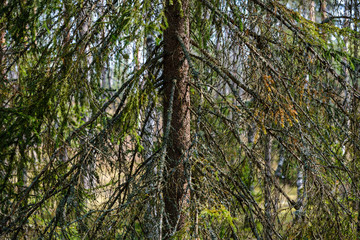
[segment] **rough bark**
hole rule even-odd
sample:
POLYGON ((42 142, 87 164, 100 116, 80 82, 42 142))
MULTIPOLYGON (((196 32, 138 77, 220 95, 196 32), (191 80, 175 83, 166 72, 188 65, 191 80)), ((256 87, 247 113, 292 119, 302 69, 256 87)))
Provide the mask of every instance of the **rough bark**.
POLYGON ((189 198, 189 192, 187 188, 187 181, 185 163, 188 159, 188 151, 190 144, 190 102, 189 87, 188 83, 189 79, 189 64, 186 59, 183 47, 188 50, 190 45, 189 36, 189 19, 188 15, 189 7, 189 0, 183 0, 181 1, 166 1, 165 6, 165 11, 168 27, 164 32, 164 49, 165 53, 164 62, 164 122, 163 126, 167 126, 167 115, 171 93, 172 83, 176 79, 176 85, 174 95, 170 132, 168 142, 168 150, 166 156, 166 177, 163 190, 164 194, 165 212, 164 221, 164 237, 167 238, 177 231, 184 227, 185 219, 185 215, 183 211, 187 206, 189 198), (177 38, 177 36, 181 37, 184 47, 177 38))

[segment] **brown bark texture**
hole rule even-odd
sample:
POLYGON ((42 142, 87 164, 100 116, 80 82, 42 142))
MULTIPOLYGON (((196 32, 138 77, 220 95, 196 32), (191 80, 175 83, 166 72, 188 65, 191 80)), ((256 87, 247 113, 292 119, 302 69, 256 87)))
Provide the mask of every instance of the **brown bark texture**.
POLYGON ((165 207, 164 226, 164 237, 166 238, 183 227, 186 218, 183 211, 188 204, 189 198, 189 194, 187 178, 185 172, 185 162, 188 161, 188 152, 190 144, 190 113, 189 74, 189 64, 185 57, 184 48, 188 51, 190 46, 189 27, 189 19, 188 14, 190 1, 186 0, 176 1, 171 2, 166 0, 165 13, 168 24, 167 28, 164 32, 164 49, 165 53, 164 60, 164 122, 163 126, 167 126, 167 112, 172 110, 172 118, 171 118, 169 139, 167 139, 166 170, 165 181, 163 190, 165 207), (176 80, 176 84, 172 109, 170 109, 170 100, 172 85, 176 80), (184 45, 181 44, 177 37, 181 38, 184 45))

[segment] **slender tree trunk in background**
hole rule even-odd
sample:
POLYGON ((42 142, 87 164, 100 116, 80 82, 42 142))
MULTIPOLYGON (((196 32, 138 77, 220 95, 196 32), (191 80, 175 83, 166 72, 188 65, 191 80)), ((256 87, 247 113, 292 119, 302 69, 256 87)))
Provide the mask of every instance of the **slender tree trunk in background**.
POLYGON ((309 16, 309 20, 314 22, 316 21, 315 8, 315 1, 310 1, 309 16))
MULTIPOLYGON (((107 66, 107 75, 108 85, 108 89, 111 90, 112 88, 112 75, 113 77, 112 73, 113 74, 111 65, 108 61, 107 66)), ((111 94, 112 96, 112 91, 111 94)))
POLYGON ((175 232, 183 228, 186 218, 183 210, 187 207, 189 199, 189 193, 187 179, 185 173, 184 161, 188 161, 188 151, 190 144, 190 113, 189 74, 189 64, 186 59, 182 46, 177 36, 181 38, 185 48, 189 51, 189 0, 173 1, 167 0, 165 4, 165 14, 167 21, 168 27, 164 32, 164 49, 165 53, 164 62, 164 122, 163 126, 167 125, 167 113, 169 109, 169 103, 173 81, 176 81, 176 85, 174 95, 170 133, 168 141, 168 149, 166 157, 166 174, 163 192, 164 192, 165 213, 164 220, 164 237, 168 238, 175 232))
MULTIPOLYGON (((344 101, 343 103, 344 109, 350 109, 350 105, 351 97, 350 95, 347 87, 345 87, 344 90, 344 101)), ((347 67, 343 65, 343 74, 346 85, 350 85, 350 80, 349 71, 347 67)), ((343 53, 348 53, 349 48, 347 47, 348 43, 348 38, 346 35, 343 40, 344 41, 344 45, 342 49, 343 53)), ((351 16, 350 9, 348 0, 345 0, 345 16, 351 16)), ((346 131, 349 131, 350 121, 348 117, 349 116, 345 116, 344 122, 345 124, 344 129, 346 129, 346 131)), ((344 155, 346 152, 346 145, 345 145, 348 140, 349 139, 346 139, 341 143, 342 147, 342 151, 344 155)), ((350 23, 348 19, 346 19, 343 28, 349 27, 350 23)), ((347 58, 345 56, 344 58, 344 62, 348 62, 347 58)))
POLYGON ((275 172, 276 177, 280 178, 280 179, 284 178, 283 173, 283 166, 285 162, 285 157, 284 148, 282 144, 280 142, 279 145, 279 160, 277 168, 275 172))
MULTIPOLYGON (((256 124, 253 122, 248 125, 247 137, 248 139, 248 147, 252 149, 254 144, 256 129, 256 124)), ((253 170, 254 170, 253 163, 251 159, 249 157, 249 169, 250 167, 249 176, 249 184, 248 186, 250 191, 252 191, 254 188, 253 184, 254 178, 254 174, 255 174, 253 170)), ((250 100, 253 101, 254 101, 254 99, 250 100)))
POLYGON ((101 75, 101 86, 105 91, 105 89, 109 89, 109 87, 107 85, 107 76, 108 70, 106 66, 108 65, 106 64, 104 64, 103 68, 102 66, 101 75))
MULTIPOLYGON (((86 40, 87 36, 90 26, 91 15, 90 11, 92 7, 89 3, 84 1, 82 8, 80 12, 79 21, 80 26, 79 36, 83 44, 81 52, 84 63, 81 65, 83 69, 82 75, 83 73, 87 82, 90 83, 91 79, 90 71, 89 67, 91 63, 91 57, 89 54, 90 48, 86 40)), ((83 177, 84 175, 83 182, 84 188, 88 190, 92 188, 96 185, 96 181, 94 175, 96 168, 96 159, 94 155, 93 151, 90 146, 85 148, 85 152, 84 157, 86 158, 83 163, 83 177)), ((83 115, 83 121, 86 122, 89 116, 87 115, 83 115)), ((88 146, 87 142, 83 142, 83 146, 88 146)))
MULTIPOLYGON (((83 76, 84 86, 90 85, 91 79, 91 75, 89 67, 91 63, 90 48, 87 42, 87 36, 89 33, 90 24, 91 20, 91 12, 92 4, 87 1, 83 1, 81 4, 81 9, 79 13, 78 23, 77 21, 79 31, 78 34, 82 42, 80 54, 81 64, 81 75, 83 76)), ((96 186, 96 180, 95 176, 96 168, 96 154, 87 139, 81 139, 80 143, 83 147, 83 153, 81 156, 81 170, 80 174, 82 183, 82 190, 86 190, 84 191, 90 194, 92 189, 96 186)), ((83 197, 83 193, 79 191, 78 205, 76 209, 76 213, 79 217, 83 215, 85 211, 88 203, 87 199, 83 197)), ((78 230, 81 235, 85 235, 88 230, 88 224, 85 218, 78 221, 78 230)), ((88 114, 83 114, 82 119, 84 122, 88 121, 88 114)), ((86 89, 84 88, 80 94, 85 94, 86 89)), ((93 133, 88 130, 87 137, 93 133)), ((83 105, 85 100, 80 100, 83 105)), ((84 98, 81 95, 80 98, 84 98)))
POLYGON ((88 34, 90 25, 91 17, 90 18, 91 12, 91 6, 88 2, 84 1, 81 8, 78 21, 79 27, 79 36, 81 40, 83 45, 82 44, 81 54, 84 55, 80 57, 84 58, 84 64, 82 64, 83 72, 86 77, 87 81, 91 82, 90 81, 90 77, 89 68, 91 58, 89 54, 88 56, 90 48, 88 44, 86 39, 88 34))
MULTIPOLYGON (((352 117, 351 126, 353 150, 353 163, 354 181, 353 185, 355 189, 354 190, 356 202, 356 206, 358 214, 357 219, 357 238, 360 239, 360 192, 359 188, 360 176, 358 167, 357 167, 360 161, 360 155, 359 130, 360 126, 359 115, 359 99, 355 95, 356 92, 359 92, 359 79, 360 63, 355 61, 355 70, 353 78, 353 86, 354 90, 352 98, 352 117)), ((354 11, 354 15, 355 19, 359 19, 359 5, 358 1, 352 1, 352 8, 354 11)), ((358 54, 359 48, 358 43, 354 38, 353 49, 353 55, 356 60, 359 56, 359 52, 358 54)), ((356 37, 360 37, 360 35, 358 32, 358 23, 354 21, 354 32, 357 32, 356 37)))
MULTIPOLYGON (((275 184, 276 184, 279 186, 280 186, 281 180, 285 179, 283 167, 286 159, 285 157, 285 153, 283 145, 281 144, 282 140, 280 137, 278 144, 279 152, 279 159, 277 167, 275 171, 275 177, 276 175, 275 184)), ((281 208, 280 195, 280 193, 279 192, 275 192, 274 196, 275 198, 274 202, 275 212, 279 211, 278 210, 278 208, 281 208)))
POLYGON ((70 8, 68 0, 64 0, 63 3, 64 14, 63 16, 64 24, 63 41, 65 56, 63 59, 63 65, 65 74, 66 74, 70 66, 70 60, 71 60, 68 54, 65 54, 69 51, 70 43, 70 15, 69 17, 70 8))
MULTIPOLYGON (((297 170, 297 183, 296 181, 297 187, 297 209, 295 213, 295 220, 297 221, 301 219, 303 219, 304 203, 305 198, 306 194, 305 185, 306 183, 304 179, 304 170, 306 171, 301 164, 302 163, 298 163, 297 170)), ((310 2, 309 15, 309 20, 315 23, 316 19, 315 10, 315 1, 311 0, 310 2)), ((309 85, 310 85, 308 81, 310 80, 309 75, 306 75, 307 82, 304 87, 305 89, 309 87, 309 85)), ((304 145, 305 145, 306 140, 303 136, 304 132, 300 132, 301 138, 304 145)), ((307 146, 304 146, 303 152, 304 151, 308 152, 307 146)), ((308 159, 302 159, 305 163, 308 159)), ((307 127, 310 129, 310 122, 307 127)))
MULTIPOLYGON (((191 191, 190 195, 191 203, 190 211, 191 215, 191 219, 193 227, 193 237, 195 240, 199 240, 199 216, 198 197, 196 193, 198 192, 199 188, 197 185, 200 181, 199 176, 199 174, 195 171, 191 173, 191 183, 190 181, 191 191)), ((196 129, 196 133, 197 133, 194 140, 195 144, 195 149, 198 149, 200 144, 199 143, 199 134, 201 130, 201 124, 202 108, 204 100, 203 94, 200 95, 199 105, 197 111, 196 129)), ((197 151, 195 151, 194 157, 198 159, 199 155, 197 151)), ((196 81, 198 80, 197 78, 196 81)))
MULTIPOLYGON (((327 17, 327 11, 326 13, 327 4, 326 0, 321 0, 320 10, 321 14, 321 22, 324 22, 327 17)), ((326 34, 322 33, 322 36, 325 41, 326 41, 326 34)))
POLYGON ((264 187, 264 197, 265 213, 265 217, 266 223, 264 227, 264 239, 267 240, 272 239, 272 232, 273 224, 272 209, 271 188, 271 148, 272 144, 270 135, 266 134, 264 137, 264 158, 265 166, 264 187))
POLYGON ((299 12, 304 18, 306 16, 305 9, 305 4, 306 0, 300 0, 299 3, 300 4, 299 7, 299 12))
MULTIPOLYGON (((64 24, 63 39, 63 52, 64 56, 63 61, 63 78, 66 79, 69 69, 70 71, 71 62, 71 58, 72 57, 67 54, 69 52, 70 44, 70 15, 69 17, 70 8, 68 0, 64 0, 66 1, 63 1, 63 8, 64 12, 63 19, 64 24)), ((63 162, 65 162, 68 160, 68 156, 67 147, 63 145, 59 151, 59 160, 63 162)), ((64 142, 63 134, 60 131, 61 141, 62 142, 64 142)), ((61 126, 58 125, 58 123, 54 123, 57 124, 56 128, 61 130, 61 126)))
MULTIPOLYGON (((6 75, 5 77, 6 71, 5 57, 6 45, 5 47, 6 41, 5 36, 6 32, 5 27, 5 23, 1 22, 3 23, 0 23, 0 78, 2 85, 4 82, 5 79, 6 81, 6 75)), ((7 4, 7 1, 4 2, 4 8, 7 4)))
POLYGON ((324 21, 327 17, 327 11, 326 13, 327 4, 326 0, 321 0, 321 4, 320 8, 321 14, 321 22, 325 22, 324 21))
MULTIPOLYGON (((110 86, 106 86, 107 84, 107 80, 108 72, 109 70, 107 66, 108 66, 109 60, 108 60, 105 62, 107 63, 102 66, 101 75, 101 86, 103 89, 104 91, 107 87, 107 89, 110 89, 110 86)), ((102 42, 105 41, 106 37, 105 27, 101 32, 101 36, 102 42)), ((100 1, 101 7, 105 6, 106 4, 105 0, 102 0, 100 1)), ((100 14, 102 14, 104 13, 104 9, 102 8, 102 11, 101 9, 100 14)), ((107 21, 107 19, 104 19, 104 21, 107 21)), ((106 94, 105 95, 106 97, 106 94)))
MULTIPOLYGON (((282 141, 280 137, 280 141, 278 143, 279 155, 279 159, 277 167, 274 174, 276 178, 274 178, 274 183, 275 185, 280 187, 280 180, 282 180, 284 176, 283 175, 283 167, 285 160, 285 156, 284 149, 281 143, 280 142, 282 141)), ((280 195, 281 194, 277 191, 274 191, 273 196, 273 213, 274 215, 273 220, 275 224, 276 217, 278 217, 277 214, 279 208, 281 208, 280 195)))
POLYGON ((303 169, 301 165, 298 166, 297 175, 297 179, 296 183, 297 187, 297 209, 295 213, 295 220, 297 220, 302 219, 303 215, 303 211, 304 189, 304 182, 303 169))
MULTIPOLYGON (((256 125, 254 122, 250 124, 249 123, 247 136, 248 140, 248 143, 249 147, 252 147, 254 142, 256 129, 256 125)), ((255 100, 250 100, 253 101, 255 100)))
MULTIPOLYGON (((154 182, 155 177, 157 170, 154 164, 148 164, 146 168, 146 173, 145 173, 148 185, 146 189, 149 195, 149 199, 146 203, 146 210, 144 218, 145 225, 144 226, 144 230, 147 239, 159 239, 159 225, 158 227, 159 219, 159 210, 157 209, 156 194, 154 191, 156 188, 156 182, 154 182)), ((142 118, 146 121, 145 126, 145 131, 143 139, 143 144, 145 149, 144 160, 148 159, 152 156, 153 152, 154 142, 153 140, 156 128, 156 122, 160 119, 156 119, 157 115, 153 106, 153 101, 154 97, 152 95, 148 95, 149 103, 143 114, 142 118)), ((153 37, 150 34, 146 39, 146 60, 150 58, 153 51, 155 47, 155 42, 153 37)), ((147 70, 147 76, 145 81, 152 81, 152 74, 151 70, 147 70)), ((145 83, 141 83, 142 87, 144 87, 145 83)))

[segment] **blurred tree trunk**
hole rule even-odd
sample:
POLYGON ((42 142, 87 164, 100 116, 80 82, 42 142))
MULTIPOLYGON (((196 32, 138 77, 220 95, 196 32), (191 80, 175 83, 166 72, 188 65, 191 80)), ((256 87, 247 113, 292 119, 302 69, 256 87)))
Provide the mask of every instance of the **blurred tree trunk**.
MULTIPOLYGON (((0 25, 0 79, 3 80, 7 79, 6 78, 5 74, 6 74, 5 54, 6 49, 5 44, 5 36, 6 32, 5 28, 6 26, 4 22, 1 22, 0 25)), ((7 4, 7 1, 5 0, 4 5, 5 8, 7 4)), ((2 82, 4 81, 0 81, 2 82)))
POLYGON ((309 20, 314 22, 316 21, 315 8, 315 1, 310 1, 309 16, 309 20))
MULTIPOLYGON (((157 170, 154 164, 148 164, 146 170, 146 178, 148 181, 148 186, 146 189, 150 196, 148 201, 146 203, 146 210, 144 218, 145 225, 144 225, 146 237, 148 239, 159 239, 160 228, 159 219, 160 215, 157 206, 155 188, 156 190, 156 184, 154 181, 157 170)), ((151 93, 148 97, 149 103, 144 112, 140 113, 145 122, 145 126, 143 140, 143 145, 145 149, 144 156, 143 156, 145 161, 149 159, 153 155, 154 141, 154 136, 156 133, 156 126, 159 119, 155 107, 154 97, 151 93)), ((149 34, 146 39, 146 60, 150 59, 155 48, 155 43, 154 38, 149 34)), ((147 72, 147 75, 143 83, 141 83, 142 87, 146 85, 145 81, 152 81, 153 74, 150 68, 147 72)))
MULTIPOLYGON (((352 99, 352 110, 351 131, 352 135, 353 155, 353 160, 352 158, 353 164, 354 182, 353 184, 356 204, 356 208, 358 213, 357 220, 357 238, 360 239, 360 203, 359 180, 360 176, 358 172, 358 166, 360 159, 359 133, 360 124, 359 113, 359 99, 357 95, 356 97, 356 92, 359 92, 359 78, 360 64, 358 61, 354 61, 354 65, 355 69, 352 81, 354 89, 352 99)), ((359 19, 359 5, 358 1, 351 0, 351 8, 354 12, 354 18, 359 19)), ((358 54, 359 49, 358 42, 354 37, 353 46, 353 59, 358 59, 359 55, 358 54)), ((358 32, 358 23, 354 21, 354 32, 358 32)), ((358 33, 356 37, 360 37, 358 33)))
MULTIPOLYGON (((327 14, 326 7, 327 9, 327 4, 326 0, 321 0, 320 4, 321 20, 322 23, 326 21, 325 20, 327 19, 327 14)), ((322 30, 322 36, 325 41, 326 41, 326 33, 325 35, 324 30, 322 30)))
MULTIPOLYGON (((303 219, 304 207, 304 202, 306 194, 305 185, 306 183, 304 177, 304 167, 299 162, 298 166, 297 175, 297 179, 296 183, 297 187, 297 204, 295 220, 298 220, 303 219)), ((309 20, 315 23, 316 22, 315 7, 315 1, 311 0, 310 2, 309 13, 309 20)), ((310 81, 310 79, 309 75, 306 75, 307 82, 304 87, 305 88, 311 87, 308 81, 310 81)), ((304 146, 304 149, 301 151, 308 151, 307 146, 304 146)), ((305 145, 306 140, 302 137, 302 140, 305 145)), ((308 123, 308 127, 310 130, 310 123, 308 123)), ((307 161, 304 157, 302 161, 307 161)), ((306 133, 305 132, 305 131, 301 133, 302 134, 306 133)))
POLYGON ((327 11, 326 13, 327 4, 326 0, 322 0, 321 3, 320 9, 321 13, 321 22, 324 22, 327 17, 327 11))
POLYGON ((272 205, 271 189, 272 185, 271 180, 271 148, 272 144, 270 135, 266 134, 264 137, 264 158, 265 166, 264 187, 264 194, 265 216, 265 220, 266 222, 264 228, 264 239, 267 240, 272 239, 273 225, 273 215, 272 211, 273 209, 272 205))
POLYGON ((190 144, 190 98, 188 80, 189 82, 189 64, 185 57, 185 53, 183 49, 189 50, 189 0, 175 1, 168 0, 165 4, 165 15, 168 23, 168 27, 164 32, 164 52, 165 50, 164 62, 164 122, 163 126, 167 126, 168 119, 166 114, 169 110, 173 112, 170 124, 170 132, 168 142, 168 150, 166 156, 166 174, 163 192, 164 192, 165 213, 164 220, 164 237, 168 238, 177 231, 183 228, 186 218, 183 210, 188 206, 189 197, 188 184, 186 175, 185 162, 188 161, 188 151, 190 144), (176 81, 173 104, 172 109, 169 109, 169 102, 171 95, 172 84, 176 81), (178 39, 178 36, 182 40, 182 44, 178 39))
POLYGON ((283 179, 284 177, 283 172, 283 168, 285 161, 285 154, 283 145, 279 142, 279 160, 277 168, 275 172, 276 177, 280 178, 278 179, 283 179))
MULTIPOLYGON (((107 83, 108 78, 109 66, 109 61, 108 58, 102 67, 101 72, 101 88, 102 86, 103 90, 108 89, 110 90, 111 86, 107 83)), ((107 35, 105 28, 101 30, 101 41, 104 42, 106 38, 106 33, 107 35)), ((103 6, 107 5, 106 4, 105 0, 101 0, 100 3, 101 8, 100 14, 102 15, 104 14, 104 10, 103 6)), ((105 18, 104 20, 106 21, 105 18)))

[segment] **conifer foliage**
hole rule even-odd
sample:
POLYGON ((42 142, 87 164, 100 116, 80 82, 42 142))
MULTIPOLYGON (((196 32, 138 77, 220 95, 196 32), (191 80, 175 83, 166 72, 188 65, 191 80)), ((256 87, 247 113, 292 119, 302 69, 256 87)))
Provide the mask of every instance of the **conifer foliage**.
POLYGON ((34 0, 5 1, 0 7, 0 239, 15 239, 354 239, 360 237, 360 63, 359 2, 350 0, 331 1, 213 0, 34 0))

